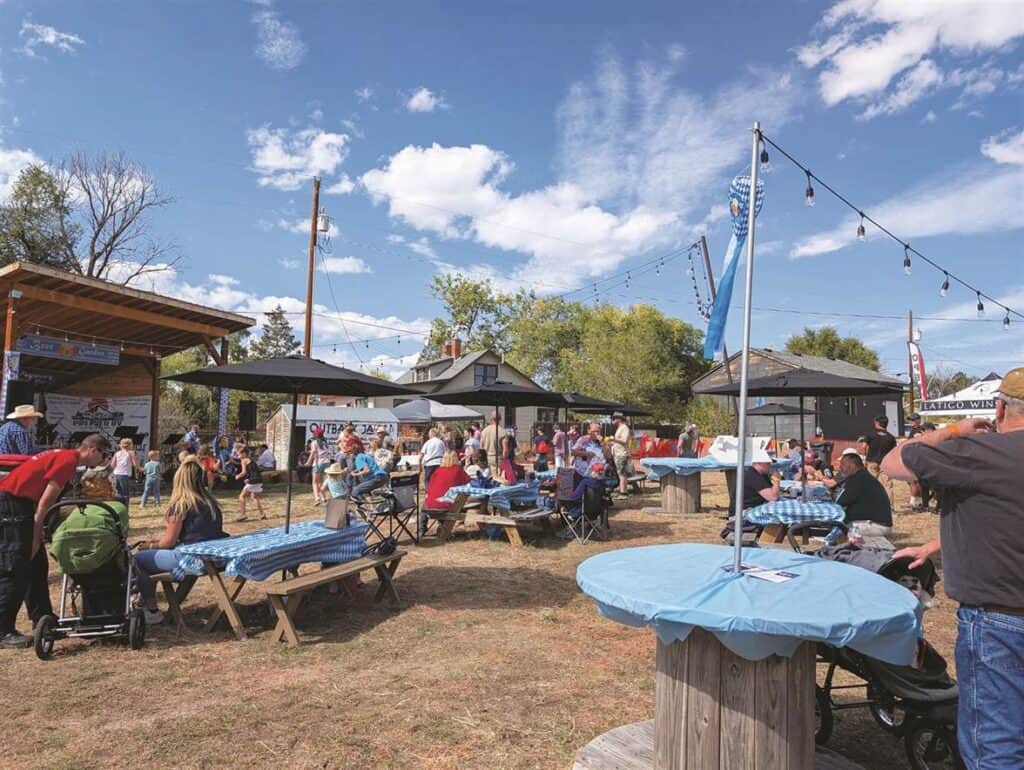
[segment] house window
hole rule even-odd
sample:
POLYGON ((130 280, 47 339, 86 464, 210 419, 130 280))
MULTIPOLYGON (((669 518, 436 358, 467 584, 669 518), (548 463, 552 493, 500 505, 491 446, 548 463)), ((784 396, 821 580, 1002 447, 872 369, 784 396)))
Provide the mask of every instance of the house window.
POLYGON ((845 399, 845 411, 848 416, 856 416, 858 413, 858 400, 854 397, 849 397, 845 399))
POLYGON ((497 381, 498 369, 497 365, 491 364, 474 364, 474 386, 489 385, 497 381))
POLYGON ((540 423, 553 424, 556 420, 557 410, 549 408, 537 408, 537 422, 540 423))

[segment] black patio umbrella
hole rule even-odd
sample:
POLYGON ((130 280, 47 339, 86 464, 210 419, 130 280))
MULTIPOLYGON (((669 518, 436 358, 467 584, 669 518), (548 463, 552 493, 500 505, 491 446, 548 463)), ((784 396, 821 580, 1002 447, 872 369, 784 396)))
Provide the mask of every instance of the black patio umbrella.
POLYGON ((625 403, 600 399, 575 392, 562 392, 561 394, 564 398, 567 410, 596 414, 612 414, 618 411, 625 416, 647 416, 652 414, 648 411, 625 403))
MULTIPOLYGON (((421 395, 420 391, 411 389, 371 376, 328 364, 320 360, 294 355, 220 366, 212 366, 179 374, 165 376, 162 379, 194 384, 265 393, 288 393, 292 394, 291 424, 294 428, 299 394, 309 394, 359 397, 403 395, 421 395)), ((291 433, 289 433, 286 515, 285 530, 289 531, 292 498, 291 433)))
MULTIPOLYGON (((803 399, 808 396, 822 397, 831 396, 885 395, 891 393, 902 393, 902 386, 878 381, 862 380, 801 368, 748 380, 747 387, 747 397, 799 396, 799 403, 801 444, 805 443, 803 399)), ((695 393, 711 395, 739 396, 741 383, 735 382, 703 388, 694 388, 695 393)), ((803 484, 803 493, 806 498, 806 484, 803 484)), ((803 463, 801 475, 804 479, 803 463)))
POLYGON ((777 430, 777 416, 789 416, 802 415, 802 410, 798 407, 784 404, 774 403, 767 403, 747 411, 747 416, 768 416, 772 417, 773 423, 773 439, 777 442, 778 431, 777 430))
POLYGON ((443 404, 474 405, 493 406, 497 410, 503 407, 507 410, 515 407, 538 406, 559 408, 567 404, 562 394, 535 387, 526 386, 497 381, 489 384, 431 393, 426 397, 443 404))

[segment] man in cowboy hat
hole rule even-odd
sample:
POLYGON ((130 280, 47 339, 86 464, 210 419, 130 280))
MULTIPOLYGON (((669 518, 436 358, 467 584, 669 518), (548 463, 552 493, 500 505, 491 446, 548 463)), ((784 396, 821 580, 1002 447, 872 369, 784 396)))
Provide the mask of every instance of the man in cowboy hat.
POLYGON ((16 406, 13 412, 7 415, 7 420, 0 429, 0 454, 33 455, 36 451, 33 438, 33 431, 36 419, 45 417, 42 413, 37 412, 32 404, 16 406))

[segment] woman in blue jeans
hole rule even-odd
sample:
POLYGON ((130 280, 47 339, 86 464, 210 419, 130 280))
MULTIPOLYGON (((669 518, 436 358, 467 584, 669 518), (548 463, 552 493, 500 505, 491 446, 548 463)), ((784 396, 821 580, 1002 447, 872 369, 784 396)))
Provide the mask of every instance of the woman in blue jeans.
POLYGON ((149 542, 135 555, 134 561, 147 624, 161 623, 163 616, 157 608, 156 586, 150 575, 171 571, 178 566, 179 556, 174 549, 177 545, 227 537, 222 528, 223 515, 218 503, 211 495, 205 483, 205 471, 196 456, 191 455, 184 460, 174 475, 171 495, 166 516, 166 530, 160 538, 149 542))

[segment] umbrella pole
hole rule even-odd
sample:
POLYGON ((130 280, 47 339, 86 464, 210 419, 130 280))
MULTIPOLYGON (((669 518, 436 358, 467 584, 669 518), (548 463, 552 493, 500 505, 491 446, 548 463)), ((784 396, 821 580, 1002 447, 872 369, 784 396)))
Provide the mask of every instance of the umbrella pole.
POLYGON ((804 396, 799 396, 801 448, 800 447, 801 457, 801 486, 802 484, 801 494, 803 502, 806 502, 807 498, 806 469, 806 464, 804 458, 805 449, 804 445, 805 441, 804 408, 804 396))
POLYGON ((735 482, 734 499, 734 570, 738 575, 741 567, 742 551, 743 499, 746 452, 746 429, 750 343, 751 309, 753 281, 753 265, 756 209, 756 195, 759 166, 759 147, 761 136, 759 121, 753 123, 750 183, 750 188, 748 196, 748 227, 746 249, 746 267, 744 301, 743 341, 741 357, 740 389, 738 411, 737 473, 735 482))
POLYGON ((292 474, 294 469, 293 465, 292 440, 296 425, 297 415, 298 391, 293 392, 290 427, 288 437, 288 463, 287 482, 286 505, 286 515, 285 532, 287 533, 290 528, 290 522, 293 490, 292 487, 292 474))

